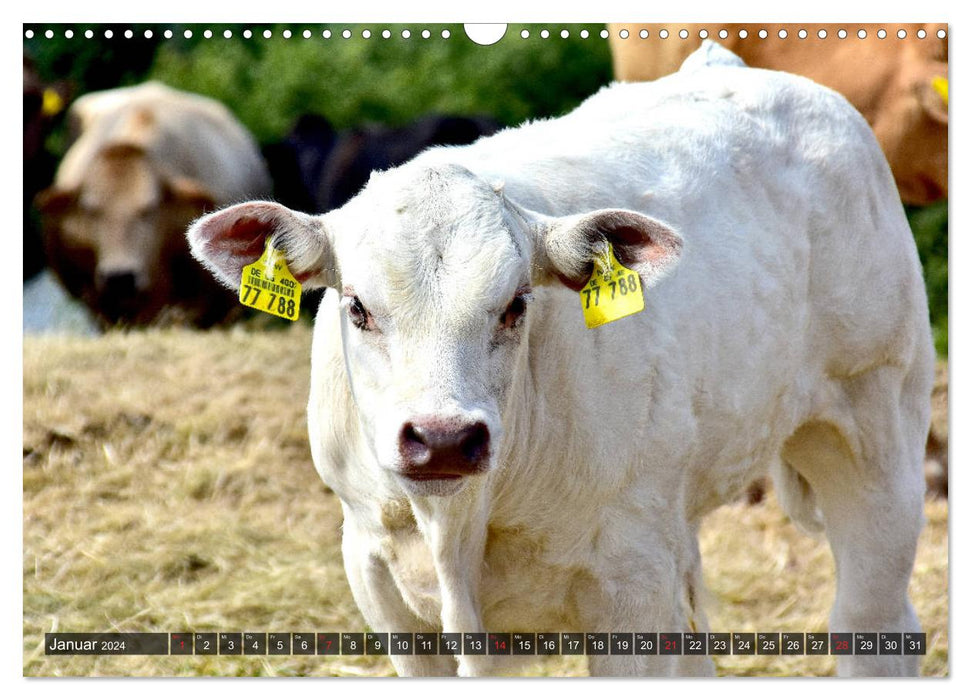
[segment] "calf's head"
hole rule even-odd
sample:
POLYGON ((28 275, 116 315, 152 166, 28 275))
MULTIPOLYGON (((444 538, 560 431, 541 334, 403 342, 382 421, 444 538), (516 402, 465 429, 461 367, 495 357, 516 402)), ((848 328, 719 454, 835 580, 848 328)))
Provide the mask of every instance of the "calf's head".
MULTIPOLYGON (((524 370, 533 312, 534 286, 564 285, 578 291, 588 280, 596 256, 610 240, 620 261, 638 271, 645 286, 653 284, 678 260, 682 240, 666 225, 640 214, 623 210, 601 210, 563 218, 549 217, 525 210, 507 199, 501 190, 459 166, 420 167, 412 164, 373 176, 363 192, 340 209, 318 216, 301 214, 269 202, 249 202, 211 214, 194 223, 188 233, 193 253, 230 287, 239 287, 242 267, 258 259, 269 235, 286 254, 292 272, 306 287, 329 286, 339 289, 342 341, 348 376, 366 440, 381 468, 392 471, 411 494, 446 495, 459 491, 468 478, 494 469, 503 433, 503 423, 518 373, 524 370)), ((577 333, 585 332, 577 301, 577 333)))
POLYGON ((187 225, 206 210, 213 208, 213 201, 201 185, 187 178, 162 172, 140 147, 120 144, 104 148, 95 157, 78 182, 69 186, 55 186, 39 194, 38 205, 44 218, 47 253, 52 266, 72 293, 81 299, 107 324, 148 322, 183 291, 194 291, 201 279, 189 254, 183 233, 187 225), (174 288, 176 280, 184 288, 178 292, 174 288))

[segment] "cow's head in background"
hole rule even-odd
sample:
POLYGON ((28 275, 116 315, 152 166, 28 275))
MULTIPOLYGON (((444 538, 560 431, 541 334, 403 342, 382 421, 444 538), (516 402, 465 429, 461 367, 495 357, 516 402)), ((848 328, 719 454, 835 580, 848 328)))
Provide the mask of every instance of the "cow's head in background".
POLYGON ((431 167, 412 164, 373 176, 363 192, 340 209, 318 216, 301 214, 269 202, 250 202, 219 211, 196 222, 188 233, 194 254, 227 285, 239 288, 242 267, 258 259, 269 235, 286 254, 293 274, 308 288, 331 286, 339 290, 342 340, 348 376, 361 419, 361 429, 380 467, 395 473, 411 494, 446 495, 459 491, 468 476, 487 472, 495 466, 512 388, 525 369, 534 286, 563 285, 579 290, 588 279, 596 256, 610 239, 620 262, 639 271, 644 286, 650 286, 679 260, 681 238, 662 223, 628 210, 604 210, 563 218, 551 218, 527 211, 508 201, 501 190, 456 164, 431 167))
POLYGON ((214 208, 213 199, 202 185, 186 177, 165 172, 142 147, 122 143, 102 147, 79 182, 68 187, 56 186, 42 192, 37 201, 44 222, 46 251, 51 265, 70 292, 85 302, 105 325, 150 323, 167 305, 197 296, 207 281, 189 253, 183 231, 193 219, 214 208))
MULTIPOLYGON (((895 176, 902 201, 920 207, 948 197, 948 102, 947 95, 948 61, 947 41, 926 40, 907 44, 902 48, 897 70, 888 78, 890 85, 880 99, 885 106, 867 115, 895 176)), ((928 34, 936 33, 936 24, 928 27, 928 34)))

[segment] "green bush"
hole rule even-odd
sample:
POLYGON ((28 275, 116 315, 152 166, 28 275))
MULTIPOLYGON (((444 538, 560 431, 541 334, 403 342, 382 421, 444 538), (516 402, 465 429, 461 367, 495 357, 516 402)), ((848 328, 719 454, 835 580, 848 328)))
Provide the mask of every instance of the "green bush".
POLYGON ((332 37, 324 40, 318 25, 311 39, 302 39, 303 26, 290 26, 293 38, 282 38, 281 28, 273 28, 273 37, 244 39, 237 32, 232 41, 170 42, 161 47, 149 76, 186 89, 208 94, 225 102, 263 143, 281 138, 301 114, 311 112, 326 116, 338 129, 370 121, 398 125, 430 111, 490 115, 505 124, 564 113, 611 80, 610 56, 606 43, 596 36, 601 26, 586 26, 593 37, 581 40, 578 28, 571 28, 571 39, 541 39, 534 27, 528 40, 520 38, 520 27, 510 27, 500 43, 481 47, 467 38, 459 25, 427 25, 434 39, 420 39, 420 27, 411 26, 411 39, 400 38, 405 25, 391 25, 392 37, 386 40, 379 35, 384 26, 374 25, 371 39, 361 39, 359 26, 352 40, 340 38, 346 25, 330 26, 332 37), (439 38, 444 29, 451 33, 447 41, 439 38))
POLYGON ((908 217, 915 239, 921 263, 923 267, 935 344, 939 356, 946 357, 948 353, 948 201, 943 201, 927 207, 919 208, 908 208, 908 217))
POLYGON ((352 40, 343 39, 340 32, 354 25, 251 25, 253 38, 242 37, 243 25, 207 25, 215 36, 204 40, 201 28, 194 28, 192 38, 183 37, 187 25, 75 25, 75 37, 67 40, 59 30, 51 40, 42 36, 43 27, 34 27, 35 37, 25 40, 24 49, 34 59, 43 80, 69 80, 75 95, 155 78, 178 88, 208 95, 224 102, 264 144, 282 139, 302 113, 323 114, 339 129, 369 121, 398 125, 430 111, 488 115, 509 126, 528 119, 563 114, 612 79, 608 44, 598 36, 603 25, 543 25, 555 38, 540 39, 538 26, 510 25, 503 39, 493 46, 479 46, 466 37, 461 25, 371 25, 372 37, 364 40, 357 25, 352 40), (82 37, 87 28, 96 32, 93 41, 82 37), (559 31, 569 27, 570 39, 560 39, 559 31), (420 38, 422 27, 431 31, 431 39, 420 38), (389 40, 379 36, 385 27, 393 33, 389 40), (113 30, 112 39, 102 37, 106 26, 113 30), (530 39, 520 38, 522 28, 529 28, 530 39), (312 30, 312 39, 302 38, 303 29, 312 30), (123 38, 124 30, 133 29, 134 38, 123 38), (403 29, 411 30, 410 40, 400 37, 403 29), (578 35, 584 27, 591 35, 585 40, 578 35), (292 39, 282 38, 285 27, 293 33, 292 39), (154 32, 151 39, 143 38, 146 27, 154 32), (321 38, 324 27, 331 31, 330 39, 321 38), (233 31, 231 40, 221 37, 226 29, 233 31), (167 28, 174 33, 171 39, 162 39, 167 28), (451 34, 447 40, 440 39, 443 29, 451 34), (265 30, 272 31, 272 38, 262 37, 265 30))

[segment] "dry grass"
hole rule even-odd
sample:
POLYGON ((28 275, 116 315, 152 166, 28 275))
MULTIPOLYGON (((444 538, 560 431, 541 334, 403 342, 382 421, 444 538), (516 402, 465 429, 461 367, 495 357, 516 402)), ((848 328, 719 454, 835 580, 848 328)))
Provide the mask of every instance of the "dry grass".
MULTIPOLYGON (((239 328, 218 332, 156 331, 80 339, 28 337, 24 341, 24 549, 24 674, 29 676, 390 675, 392 666, 382 657, 45 657, 42 633, 56 631, 344 631, 365 629, 348 589, 340 559, 340 504, 316 477, 308 450, 304 409, 308 390, 310 331, 300 324, 285 331, 250 332, 239 328)), ((711 628, 720 631, 823 631, 833 595, 832 559, 825 544, 798 533, 770 498, 762 506, 727 506, 709 517, 702 534, 711 628)), ((921 669, 927 676, 948 674, 948 540, 947 501, 927 501, 927 519, 911 589, 930 647, 921 669)), ((833 657, 719 657, 716 662, 723 675, 812 675, 833 673, 833 657)), ((537 675, 583 675, 583 659, 565 657, 527 669, 537 675)))

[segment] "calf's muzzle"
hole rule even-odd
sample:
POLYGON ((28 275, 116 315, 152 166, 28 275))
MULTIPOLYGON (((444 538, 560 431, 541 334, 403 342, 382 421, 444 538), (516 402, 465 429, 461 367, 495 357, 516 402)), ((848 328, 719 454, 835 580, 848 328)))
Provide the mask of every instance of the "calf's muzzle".
POLYGON ((490 433, 485 423, 480 421, 473 422, 433 417, 412 420, 404 423, 399 434, 399 452, 401 459, 401 473, 406 477, 419 480, 432 479, 455 479, 485 471, 488 465, 490 442, 490 433))

